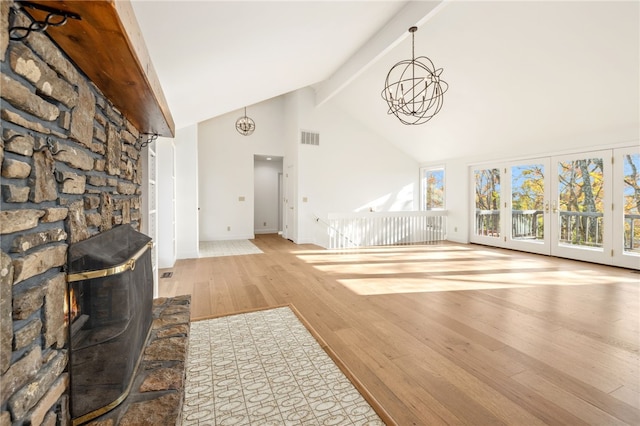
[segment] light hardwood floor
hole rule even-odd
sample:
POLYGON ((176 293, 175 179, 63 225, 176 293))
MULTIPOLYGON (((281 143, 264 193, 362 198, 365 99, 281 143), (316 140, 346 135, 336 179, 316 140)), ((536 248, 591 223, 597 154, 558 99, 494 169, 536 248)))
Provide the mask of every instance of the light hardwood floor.
POLYGON ((276 235, 261 235, 251 241, 265 253, 252 255, 179 260, 172 269, 173 277, 159 280, 160 296, 192 294, 192 319, 291 303, 296 308, 399 425, 488 424, 640 425, 640 274, 633 271, 473 245, 446 244, 373 248, 337 253, 311 245, 297 245, 276 235))

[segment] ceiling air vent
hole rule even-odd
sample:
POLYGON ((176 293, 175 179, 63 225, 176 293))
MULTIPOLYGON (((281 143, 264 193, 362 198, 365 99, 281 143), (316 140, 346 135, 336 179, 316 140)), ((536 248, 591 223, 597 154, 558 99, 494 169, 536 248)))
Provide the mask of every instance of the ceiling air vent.
POLYGON ((319 133, 306 131, 302 131, 301 134, 301 144, 312 145, 319 146, 319 133))

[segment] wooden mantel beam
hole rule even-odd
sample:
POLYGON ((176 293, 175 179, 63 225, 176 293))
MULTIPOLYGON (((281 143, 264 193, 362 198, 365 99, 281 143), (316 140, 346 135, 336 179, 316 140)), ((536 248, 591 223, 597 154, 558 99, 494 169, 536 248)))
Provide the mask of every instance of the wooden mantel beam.
MULTIPOLYGON (((58 27, 50 26, 46 31, 49 35, 71 59, 140 132, 157 134, 166 137, 173 137, 175 133, 175 125, 149 55, 132 7, 128 0, 29 0, 33 3, 80 15, 80 20, 68 19, 66 24, 58 27)), ((46 13, 30 8, 24 8, 36 20, 44 20, 46 13)))

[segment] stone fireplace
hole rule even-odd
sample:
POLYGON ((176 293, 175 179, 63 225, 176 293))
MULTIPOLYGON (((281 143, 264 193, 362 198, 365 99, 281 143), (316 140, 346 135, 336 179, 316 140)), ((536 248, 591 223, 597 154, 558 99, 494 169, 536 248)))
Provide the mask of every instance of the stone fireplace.
MULTIPOLYGON (((71 423, 69 361, 70 342, 64 309, 68 277, 69 247, 121 226, 140 231, 142 220, 142 154, 137 144, 143 130, 134 124, 70 58, 46 33, 34 32, 22 40, 8 40, 9 29, 17 25, 28 27, 33 20, 13 1, 1 0, 0 5, 0 134, 1 195, 0 200, 0 425, 65 425, 71 423)), ((175 316, 179 313, 178 323, 189 323, 184 314, 187 298, 176 302, 158 301, 153 304, 175 316)), ((173 332, 153 331, 154 337, 185 337, 183 328, 173 332)), ((110 296, 121 297, 115 290, 110 296)), ((177 363, 169 359, 171 368, 177 363)))
POLYGON ((151 327, 152 317, 153 283, 151 263, 151 239, 127 225, 122 225, 72 245, 68 254, 68 288, 65 309, 69 332, 70 415, 78 423, 98 417, 117 405, 128 396, 151 327))

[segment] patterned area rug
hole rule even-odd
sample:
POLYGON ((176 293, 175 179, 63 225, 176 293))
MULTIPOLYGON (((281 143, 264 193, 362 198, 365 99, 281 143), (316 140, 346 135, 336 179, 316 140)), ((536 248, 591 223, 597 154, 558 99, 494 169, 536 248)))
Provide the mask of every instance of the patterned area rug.
POLYGON ((385 425, 383 421, 329 356, 289 306, 193 322, 191 326, 182 425, 278 425, 385 425))
POLYGON ((209 257, 226 256, 243 255, 264 253, 260 249, 248 240, 227 240, 223 241, 199 241, 199 258, 209 257))

